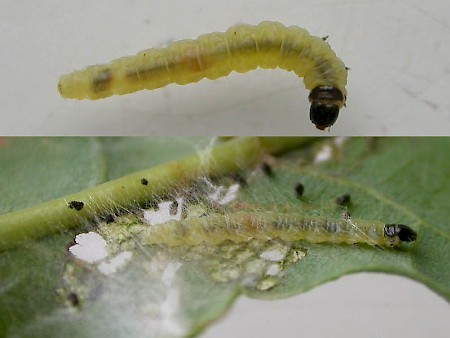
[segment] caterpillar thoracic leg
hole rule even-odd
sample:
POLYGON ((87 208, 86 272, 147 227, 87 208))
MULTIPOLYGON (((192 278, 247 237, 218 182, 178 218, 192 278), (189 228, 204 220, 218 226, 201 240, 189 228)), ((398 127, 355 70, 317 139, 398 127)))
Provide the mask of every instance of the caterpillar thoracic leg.
POLYGON ((299 77, 303 77, 306 88, 311 91, 309 97, 311 104, 310 119, 320 130, 332 125, 337 119, 340 110, 345 104, 346 96, 347 70, 344 64, 335 54, 328 43, 323 38, 311 36, 305 29, 294 26, 288 27, 276 22, 263 22, 258 25, 239 25, 232 27, 223 33, 214 33, 203 35, 195 40, 184 40, 173 43, 165 48, 144 50, 133 56, 122 57, 107 64, 89 66, 81 70, 62 76, 57 87, 63 97, 81 99, 101 99, 115 94, 120 95, 146 89, 155 89, 174 83, 182 85, 198 81, 203 78, 214 79, 228 75, 231 71, 246 72, 260 67, 273 69, 278 67, 296 73, 299 77))

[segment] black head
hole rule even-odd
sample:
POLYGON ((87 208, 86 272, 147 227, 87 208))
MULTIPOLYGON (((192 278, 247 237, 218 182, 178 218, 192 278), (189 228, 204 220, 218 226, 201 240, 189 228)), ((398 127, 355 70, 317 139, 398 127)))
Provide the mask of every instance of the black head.
POLYGON ((309 98, 311 103, 310 114, 310 120, 315 124, 318 129, 323 130, 328 127, 329 127, 335 123, 338 117, 340 108, 345 104, 345 99, 343 93, 338 88, 330 86, 319 86, 312 89, 309 98))
POLYGON ((339 106, 332 104, 325 104, 318 102, 312 102, 310 109, 310 119, 312 123, 316 125, 319 130, 323 130, 328 127, 332 126, 336 121, 338 117, 339 113, 339 106))
POLYGON ((393 238, 398 237, 398 239, 402 242, 414 242, 417 238, 417 233, 408 226, 407 225, 397 224, 386 224, 384 230, 385 236, 388 237, 393 238))

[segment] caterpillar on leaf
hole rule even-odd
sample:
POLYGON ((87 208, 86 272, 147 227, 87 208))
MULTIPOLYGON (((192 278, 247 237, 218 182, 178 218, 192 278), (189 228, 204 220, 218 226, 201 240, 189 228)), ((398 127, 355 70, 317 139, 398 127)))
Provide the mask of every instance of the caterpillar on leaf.
POLYGON ((386 224, 379 221, 345 218, 336 219, 324 217, 305 216, 298 213, 256 212, 249 212, 239 211, 225 215, 219 214, 211 214, 207 216, 198 218, 190 218, 179 221, 170 221, 166 223, 151 226, 145 235, 144 242, 148 244, 164 244, 168 246, 197 245, 203 242, 209 244, 219 244, 227 240, 234 242, 244 242, 250 239, 265 240, 278 239, 290 242, 302 240, 312 243, 324 243, 345 244, 364 243, 375 246, 388 247, 395 247, 404 242, 415 242, 417 233, 408 226, 400 224, 386 224))
POLYGON ((271 69, 280 68, 293 72, 304 79, 304 84, 310 92, 309 99, 311 103, 310 118, 317 128, 322 130, 334 124, 341 108, 345 105, 346 97, 347 69, 324 39, 310 35, 305 29, 294 26, 286 27, 280 23, 266 21, 256 25, 239 25, 229 28, 226 32, 206 34, 199 37, 195 40, 180 40, 160 49, 154 48, 142 51, 136 55, 123 57, 106 64, 89 66, 61 77, 57 88, 64 98, 87 99, 99 99, 115 95, 127 94, 145 89, 152 90, 173 83, 182 85, 199 81, 204 78, 215 79, 226 76, 233 71, 242 73, 258 68, 271 69))

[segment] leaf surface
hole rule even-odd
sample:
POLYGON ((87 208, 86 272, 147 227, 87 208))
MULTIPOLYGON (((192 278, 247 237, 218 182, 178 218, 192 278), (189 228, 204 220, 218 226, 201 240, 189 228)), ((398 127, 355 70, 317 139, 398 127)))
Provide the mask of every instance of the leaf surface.
MULTIPOLYGON (((359 138, 350 140, 328 139, 299 149, 276 159, 267 158, 272 165, 273 176, 268 176, 259 168, 246 172, 247 188, 241 184, 239 197, 222 208, 211 202, 206 191, 197 189, 194 198, 182 188, 176 195, 163 196, 156 202, 173 201, 181 196, 189 212, 223 212, 273 210, 279 212, 294 211, 316 216, 341 217, 342 208, 335 204, 335 199, 347 192, 352 198, 347 210, 353 217, 407 224, 419 233, 416 243, 396 249, 380 249, 365 245, 312 244, 304 241, 289 243, 276 240, 261 242, 250 240, 243 244, 227 242, 216 245, 185 246, 172 248, 162 245, 146 245, 142 235, 145 231, 140 209, 130 209, 133 213, 120 215, 111 223, 86 224, 83 229, 67 230, 39 241, 29 241, 26 246, 0 253, 0 336, 47 336, 76 335, 80 337, 101 336, 140 336, 171 337, 195 335, 211 322, 224 315, 237 296, 243 293, 255 298, 274 299, 295 295, 346 274, 361 271, 377 271, 404 275, 422 282, 445 298, 450 299, 450 264, 447 258, 450 248, 449 207, 450 177, 449 141, 445 138, 396 138, 378 139, 359 138), (91 264, 74 258, 68 250, 78 233, 97 232, 106 240, 108 257, 91 264), (112 261, 125 252, 131 252, 129 262, 111 273, 112 261), (294 186, 301 182, 305 188, 302 198, 296 196, 294 186), (76 295, 79 302, 77 306, 69 295, 76 295)), ((0 210, 7 212, 77 191, 143 168, 182 157, 205 147, 209 141, 202 139, 84 138, 16 139, 4 139, 0 151, 0 183, 3 196, 0 210)), ((213 190, 223 186, 222 194, 237 180, 226 177, 209 180, 213 190)))

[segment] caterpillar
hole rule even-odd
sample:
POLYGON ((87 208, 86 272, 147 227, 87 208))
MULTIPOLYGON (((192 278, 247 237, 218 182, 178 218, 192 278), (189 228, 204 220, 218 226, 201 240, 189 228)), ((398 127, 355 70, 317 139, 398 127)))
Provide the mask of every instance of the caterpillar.
POLYGON ((310 92, 310 120, 321 130, 334 124, 338 117, 339 111, 345 104, 346 98, 347 69, 341 59, 337 57, 325 39, 312 36, 304 29, 296 26, 287 27, 280 23, 265 21, 256 26, 244 24, 229 28, 226 32, 206 34, 195 40, 183 40, 175 42, 162 49, 155 48, 142 51, 136 55, 123 57, 106 64, 89 66, 61 77, 57 87, 61 95, 66 98, 85 99, 98 99, 130 93, 145 89, 152 90, 173 83, 182 85, 199 81, 204 78, 213 79, 226 76, 233 71, 243 73, 260 67, 266 69, 282 68, 288 71, 292 71, 300 77, 304 77, 304 84, 310 92))
POLYGON ((335 219, 323 217, 306 216, 295 213, 257 212, 253 213, 239 211, 228 215, 214 214, 199 218, 190 218, 179 221, 170 221, 166 223, 151 227, 145 234, 144 243, 149 244, 164 244, 168 246, 197 245, 203 242, 210 244, 219 244, 227 240, 234 242, 244 242, 250 239, 264 240, 279 239, 289 242, 303 240, 312 243, 326 243, 345 244, 364 243, 376 246, 393 247, 397 246, 402 242, 414 242, 417 236, 416 232, 406 225, 400 224, 384 224, 383 222, 358 219, 335 219))

